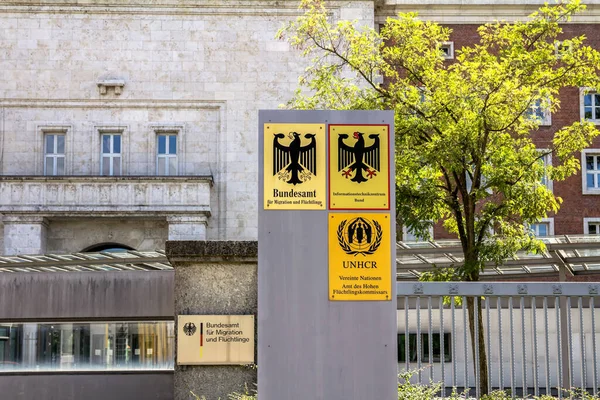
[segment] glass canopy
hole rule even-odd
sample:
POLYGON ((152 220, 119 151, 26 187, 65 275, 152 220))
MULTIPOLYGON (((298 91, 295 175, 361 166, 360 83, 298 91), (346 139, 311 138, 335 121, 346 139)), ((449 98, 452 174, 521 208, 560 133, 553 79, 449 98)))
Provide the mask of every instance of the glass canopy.
MULTIPOLYGON (((489 279, 513 276, 525 278, 524 274, 557 274, 562 266, 568 274, 577 275, 600 273, 600 235, 566 235, 540 238, 546 244, 546 250, 540 254, 534 254, 523 252, 519 252, 513 257, 498 265, 494 263, 489 263, 481 275, 483 279, 489 279)), ((431 270, 435 267, 449 267, 463 263, 462 249, 459 240, 441 240, 437 241, 417 242, 398 242, 396 249, 397 280, 409 279, 413 280, 419 277, 423 272, 431 270)))
POLYGON ((140 271, 173 270, 163 250, 152 251, 138 251, 130 250, 119 252, 77 253, 65 254, 29 255, 7 256, 0 256, 0 273, 29 272, 91 272, 114 271, 140 271))

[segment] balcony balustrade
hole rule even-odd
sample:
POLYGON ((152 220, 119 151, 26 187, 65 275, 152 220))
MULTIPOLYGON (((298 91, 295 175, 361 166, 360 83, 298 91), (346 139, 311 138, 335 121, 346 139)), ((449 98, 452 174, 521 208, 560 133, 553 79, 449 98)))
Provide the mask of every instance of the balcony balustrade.
POLYGON ((0 176, 0 213, 5 215, 10 214, 42 214, 46 216, 75 216, 79 214, 105 216, 135 215, 136 216, 161 216, 181 214, 186 215, 200 213, 210 216, 210 190, 212 183, 212 176, 121 176, 117 177, 97 176, 0 176))

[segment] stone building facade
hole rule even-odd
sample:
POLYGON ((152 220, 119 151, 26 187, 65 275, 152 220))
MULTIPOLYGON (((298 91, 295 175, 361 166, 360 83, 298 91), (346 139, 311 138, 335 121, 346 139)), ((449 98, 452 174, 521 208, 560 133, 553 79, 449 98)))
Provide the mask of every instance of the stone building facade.
MULTIPOLYGON (((0 214, 0 252, 7 255, 75 252, 115 245, 141 250, 163 248, 166 239, 257 239, 257 110, 275 108, 291 96, 306 62, 284 42, 274 39, 282 23, 298 16, 297 3, 269 1, 130 0, 86 1, 23 0, 0 3, 0 214)), ((373 25, 374 9, 372 1, 349 1, 332 4, 335 16, 373 25)))
MULTIPOLYGON (((139 250, 162 248, 166 239, 255 240, 257 235, 257 110, 274 108, 289 99, 306 64, 298 52, 274 36, 283 23, 299 15, 296 1, 232 0, 221 2, 193 0, 15 0, 0 3, 0 253, 7 255, 74 252, 118 245, 139 250)), ((451 26, 455 49, 475 40, 475 26, 493 20, 522 18, 544 2, 540 0, 397 0, 351 1, 330 2, 333 16, 375 26, 402 11, 417 11, 422 16, 451 26)), ((552 222, 554 234, 571 234, 588 232, 583 218, 600 218, 596 192, 583 193, 581 175, 554 186, 555 192, 566 200, 561 211, 552 222)), ((595 46, 600 48, 594 29, 600 17, 600 0, 587 0, 588 12, 576 18, 567 33, 586 33, 595 46)), ((552 117, 552 125, 542 128, 541 136, 580 116, 580 96, 577 88, 565 94, 562 111, 552 117)))

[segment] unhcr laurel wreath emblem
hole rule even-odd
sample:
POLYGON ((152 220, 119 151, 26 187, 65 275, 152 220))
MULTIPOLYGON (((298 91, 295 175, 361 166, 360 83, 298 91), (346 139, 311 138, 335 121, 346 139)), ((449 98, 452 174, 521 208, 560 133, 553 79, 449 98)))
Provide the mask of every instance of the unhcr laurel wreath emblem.
POLYGON ((188 336, 193 336, 197 329, 194 323, 189 322, 185 324, 183 328, 184 333, 188 336))
POLYGON ((371 220, 362 217, 358 217, 350 220, 344 220, 338 225, 337 234, 339 244, 346 254, 357 256, 358 254, 367 255, 374 254, 381 244, 383 233, 381 226, 377 221, 371 220))

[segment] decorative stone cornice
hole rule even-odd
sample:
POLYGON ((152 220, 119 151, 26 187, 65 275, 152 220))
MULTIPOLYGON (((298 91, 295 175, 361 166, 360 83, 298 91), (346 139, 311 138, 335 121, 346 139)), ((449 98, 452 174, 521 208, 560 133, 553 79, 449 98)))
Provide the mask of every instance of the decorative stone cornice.
POLYGON ((167 216, 166 220, 169 223, 179 223, 183 224, 187 223, 194 224, 207 224, 208 219, 206 215, 174 215, 172 216, 167 216))
MULTIPOLYGON (((221 15, 289 17, 302 14, 298 9, 299 1, 294 0, 118 0, 9 0, 0 3, 0 12, 67 14, 128 14, 151 15, 221 15)), ((547 0, 376 0, 372 0, 375 8, 375 19, 377 23, 384 23, 387 17, 394 17, 400 12, 418 12, 421 18, 447 24, 478 24, 500 20, 512 21, 525 19, 527 15, 539 8, 547 0)), ((574 17, 573 23, 598 23, 600 16, 600 0, 586 0, 587 11, 574 17)), ((342 5, 346 7, 355 2, 366 3, 360 0, 329 1, 328 5, 332 10, 339 9, 342 5)))
POLYGON ((225 107, 226 102, 218 100, 165 100, 161 99, 143 100, 119 99, 100 100, 94 99, 50 99, 46 100, 32 99, 0 99, 0 107, 13 108, 25 107, 30 108, 79 108, 86 107, 109 108, 139 108, 143 109, 152 108, 183 109, 220 110, 225 107))
MULTIPOLYGON (((72 14, 117 14, 166 15, 173 14, 196 15, 229 15, 292 16, 302 14, 298 9, 299 1, 293 0, 226 0, 220 1, 212 0, 82 0, 7 0, 0 3, 0 12, 48 13, 57 14, 67 13, 72 14)), ((354 2, 365 2, 360 0, 348 0, 343 2, 330 2, 331 8, 339 8, 340 4, 348 4, 354 2)))
MULTIPOLYGON (((377 0, 376 5, 375 17, 376 23, 383 24, 388 17, 395 17, 398 13, 417 12, 422 20, 431 20, 446 24, 481 24, 500 20, 511 21, 524 20, 548 0, 422 0, 377 0)), ((589 0, 584 2, 587 7, 586 11, 573 17, 572 23, 598 23, 600 19, 600 0, 589 0)))
POLYGON ((48 226, 48 220, 44 216, 34 215, 7 215, 2 218, 2 222, 5 224, 28 224, 26 225, 34 224, 38 224, 42 225, 46 227, 48 226))

